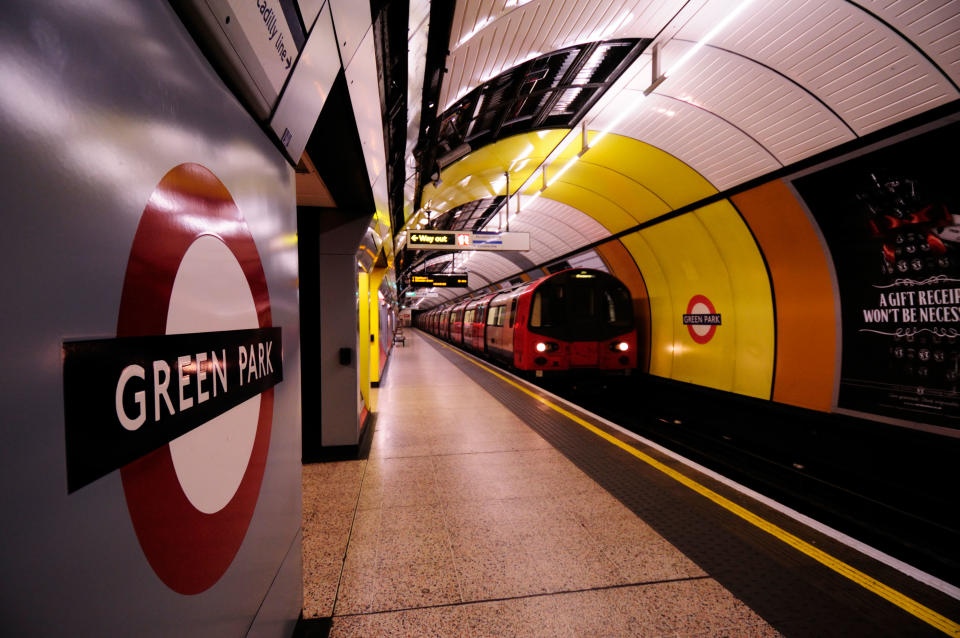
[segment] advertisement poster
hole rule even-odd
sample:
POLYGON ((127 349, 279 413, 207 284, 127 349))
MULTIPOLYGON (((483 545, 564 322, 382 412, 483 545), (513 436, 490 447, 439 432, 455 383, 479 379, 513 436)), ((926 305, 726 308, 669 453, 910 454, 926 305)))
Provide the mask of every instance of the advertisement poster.
POLYGON ((838 281, 842 322, 842 362, 838 407, 885 417, 960 429, 960 179, 960 170, 942 151, 960 146, 960 122, 947 125, 792 181, 821 228, 834 261, 838 281))

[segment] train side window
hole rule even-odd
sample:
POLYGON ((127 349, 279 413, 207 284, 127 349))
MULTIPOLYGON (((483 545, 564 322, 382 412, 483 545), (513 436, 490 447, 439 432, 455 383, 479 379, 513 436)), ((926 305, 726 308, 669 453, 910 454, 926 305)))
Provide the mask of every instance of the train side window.
POLYGON ((487 324, 492 326, 496 324, 497 311, 498 307, 492 307, 489 312, 487 318, 487 324))
POLYGON ((511 304, 507 320, 508 327, 513 327, 516 311, 518 300, 515 296, 511 304))

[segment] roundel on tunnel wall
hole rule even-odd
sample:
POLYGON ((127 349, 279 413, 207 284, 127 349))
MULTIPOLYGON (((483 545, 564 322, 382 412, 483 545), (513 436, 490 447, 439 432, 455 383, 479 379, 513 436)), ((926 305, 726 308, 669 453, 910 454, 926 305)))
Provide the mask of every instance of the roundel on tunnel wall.
MULTIPOLYGON (((226 187, 211 171, 198 164, 181 164, 166 174, 156 187, 145 207, 133 242, 122 291, 117 330, 118 337, 247 331, 271 327, 271 305, 264 272, 253 238, 245 220, 226 187)), ((120 469, 128 509, 138 540, 152 569, 167 586, 182 594, 197 594, 209 588, 221 578, 236 556, 254 513, 267 460, 273 412, 274 392, 272 386, 120 469)), ((179 402, 183 406, 183 380, 167 375, 174 409, 177 401, 176 385, 179 381, 179 402)), ((188 366, 206 364, 198 353, 188 366)))
POLYGON ((721 316, 710 299, 703 295, 697 294, 692 297, 688 303, 683 319, 683 323, 687 327, 690 337, 698 344, 706 344, 713 338, 721 321, 721 316))

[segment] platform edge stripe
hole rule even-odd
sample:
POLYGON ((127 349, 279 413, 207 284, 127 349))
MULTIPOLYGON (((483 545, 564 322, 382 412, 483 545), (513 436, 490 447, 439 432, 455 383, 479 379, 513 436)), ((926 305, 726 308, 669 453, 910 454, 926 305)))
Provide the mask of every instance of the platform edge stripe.
POLYGON ((960 638, 960 623, 953 621, 842 561, 837 559, 778 526, 755 514, 615 437, 560 406, 528 389, 497 371, 440 341, 442 347, 451 351, 526 394, 581 426, 677 481, 758 528, 768 533, 837 573, 888 601, 917 618, 948 635, 960 638))

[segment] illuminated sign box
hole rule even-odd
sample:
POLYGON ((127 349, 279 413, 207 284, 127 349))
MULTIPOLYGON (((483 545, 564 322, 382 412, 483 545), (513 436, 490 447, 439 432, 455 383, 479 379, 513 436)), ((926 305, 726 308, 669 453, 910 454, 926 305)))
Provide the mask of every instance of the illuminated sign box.
POLYGON ((513 232, 491 233, 460 231, 420 231, 411 232, 406 246, 411 249, 458 250, 515 251, 530 251, 529 233, 517 233, 513 232))
POLYGON ((412 232, 407 245, 411 248, 455 248, 456 244, 456 233, 452 232, 440 232, 433 231, 429 232, 412 232))
POLYGON ((411 286, 415 288, 437 287, 460 288, 468 287, 468 277, 466 273, 460 273, 456 274, 411 275, 411 286))

